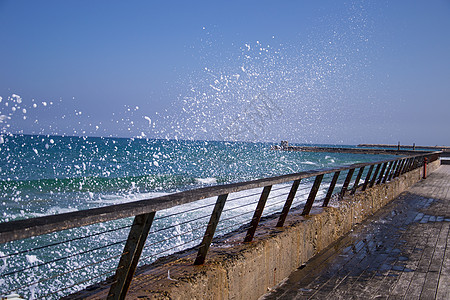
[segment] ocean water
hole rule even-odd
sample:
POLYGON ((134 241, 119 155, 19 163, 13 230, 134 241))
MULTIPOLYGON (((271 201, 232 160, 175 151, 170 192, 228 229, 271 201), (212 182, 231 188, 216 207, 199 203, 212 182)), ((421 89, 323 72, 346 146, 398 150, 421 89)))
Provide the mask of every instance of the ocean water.
MULTIPOLYGON (((9 135, 4 137, 0 146, 0 184, 1 222, 55 214, 151 198, 170 193, 211 185, 231 183, 327 167, 386 159, 386 156, 353 154, 297 152, 287 152, 270 150, 273 143, 139 139, 21 135, 9 135)), ((0 296, 14 292, 27 298, 56 298, 69 294, 114 274, 114 270, 133 219, 129 218, 0 245, 0 296), (107 257, 108 262, 101 261, 107 257)), ((158 212, 142 257, 141 264, 150 263, 159 257, 197 245, 202 235, 215 199, 206 199, 194 203, 158 212)), ((218 230, 222 234, 234 229, 249 221, 261 191, 257 189, 230 195, 218 230)), ((274 202, 270 205, 275 212, 281 208, 290 185, 273 186, 271 196, 274 202)), ((307 191, 309 186, 305 181, 303 188, 307 191)), ((305 200, 298 196, 300 202, 305 200)))
POLYGON ((271 143, 224 142, 212 141, 189 141, 78 137, 36 136, 29 135, 11 135, 4 138, 4 142, 0 146, 0 199, 2 206, 1 222, 84 209, 138 200, 163 194, 216 184, 222 184, 268 177, 314 169, 379 159, 379 156, 332 153, 286 152, 270 150, 271 143))

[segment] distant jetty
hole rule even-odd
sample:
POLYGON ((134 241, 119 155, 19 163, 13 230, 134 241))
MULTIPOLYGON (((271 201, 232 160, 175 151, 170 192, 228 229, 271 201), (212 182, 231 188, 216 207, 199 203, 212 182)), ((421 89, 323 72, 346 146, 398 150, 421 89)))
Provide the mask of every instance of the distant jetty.
MULTIPOLYGON (((341 153, 364 154, 374 154, 397 155, 401 155, 416 154, 422 150, 429 149, 440 150, 444 151, 442 147, 418 147, 409 146, 407 147, 403 146, 399 147, 397 146, 391 145, 359 144, 356 148, 342 147, 325 147, 303 146, 289 146, 288 141, 281 141, 280 145, 276 145, 271 148, 273 150, 293 151, 304 152, 318 152, 341 153), (398 148, 396 149, 382 149, 380 148, 398 148), (414 150, 409 150, 405 150, 405 148, 410 149, 414 149, 414 150), (419 150, 415 150, 415 147, 421 149, 419 150)), ((443 147, 449 149, 446 151, 450 151, 450 147, 443 147)))
POLYGON ((416 146, 415 144, 411 145, 403 145, 397 144, 399 145, 383 144, 360 144, 356 146, 358 147, 373 148, 396 148, 398 149, 399 147, 405 149, 414 149, 418 148, 419 149, 423 149, 441 151, 450 152, 450 147, 448 146, 416 146))

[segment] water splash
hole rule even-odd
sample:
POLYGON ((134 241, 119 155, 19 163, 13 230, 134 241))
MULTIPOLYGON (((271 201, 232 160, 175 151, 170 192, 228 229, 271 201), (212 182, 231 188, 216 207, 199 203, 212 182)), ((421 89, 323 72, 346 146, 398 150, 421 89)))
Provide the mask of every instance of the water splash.
POLYGON ((228 47, 222 42, 217 29, 209 30, 205 28, 200 45, 195 47, 203 68, 193 74, 189 80, 183 83, 187 88, 173 104, 167 115, 161 118, 161 126, 156 129, 159 135, 167 138, 242 141, 276 141, 287 139, 305 142, 311 142, 326 135, 335 124, 346 120, 342 116, 348 113, 341 108, 346 106, 345 102, 361 89, 365 71, 370 63, 367 53, 369 47, 370 23, 366 16, 365 5, 354 2, 347 5, 345 12, 337 16, 329 16, 318 22, 320 30, 310 32, 308 36, 302 36, 295 40, 285 42, 275 36, 265 41, 249 41, 228 47))

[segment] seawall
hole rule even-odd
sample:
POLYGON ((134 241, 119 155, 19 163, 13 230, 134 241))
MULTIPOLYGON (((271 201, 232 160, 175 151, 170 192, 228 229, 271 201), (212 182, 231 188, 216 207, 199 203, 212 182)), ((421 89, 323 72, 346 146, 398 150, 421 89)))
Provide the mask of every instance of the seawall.
MULTIPOLYGON (((212 245, 204 265, 194 266, 195 253, 186 253, 165 262, 160 262, 157 267, 140 273, 133 279, 127 298, 134 299, 256 299, 287 277, 290 273, 304 264, 315 255, 352 229, 353 225, 360 222, 396 197, 422 178, 423 169, 419 168, 395 178, 386 184, 375 186, 363 192, 357 191, 355 195, 346 197, 339 201, 334 201, 326 208, 314 207, 309 216, 301 216, 301 210, 291 212, 282 228, 275 227, 276 218, 262 221, 252 243, 242 243, 245 232, 236 234, 212 245)), ((441 161, 437 160, 427 165, 427 172, 432 172, 439 167, 441 161)), ((105 298, 107 291, 87 297, 92 299, 105 298)))

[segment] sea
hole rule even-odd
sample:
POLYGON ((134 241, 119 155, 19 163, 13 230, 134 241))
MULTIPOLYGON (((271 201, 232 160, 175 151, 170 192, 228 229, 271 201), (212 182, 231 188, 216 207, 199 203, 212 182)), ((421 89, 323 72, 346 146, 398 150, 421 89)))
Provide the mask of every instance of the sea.
MULTIPOLYGON (((386 159, 386 156, 376 155, 337 153, 289 152, 271 149, 276 143, 150 139, 28 135, 4 135, 0 141, 0 183, 1 223, 135 201, 207 186, 239 182, 315 169, 386 159)), ((42 298, 55 299, 91 285, 112 275, 132 221, 130 218, 0 245, 0 295, 16 294, 28 299, 42 298), (108 263, 103 262, 105 255, 110 259, 108 263)), ((207 199, 183 207, 156 213, 160 220, 149 236, 150 247, 143 254, 142 264, 154 262, 157 258, 195 245, 204 232, 204 227, 195 234, 195 225, 188 220, 208 220, 208 208, 205 212, 183 214, 179 212, 194 210, 216 200, 207 199), (169 235, 162 230, 167 230, 175 237, 171 240, 151 240, 169 235)), ((257 196, 261 191, 249 191, 243 196, 235 197, 234 208, 240 208, 253 201, 251 195, 257 196)), ((251 214, 242 219, 231 216, 223 228, 234 230, 251 218, 251 214)), ((289 189, 288 185, 279 188, 279 195, 285 195, 289 189)), ((274 208, 278 209, 283 206, 284 197, 274 208)), ((335 147, 344 145, 307 145, 335 147)))

